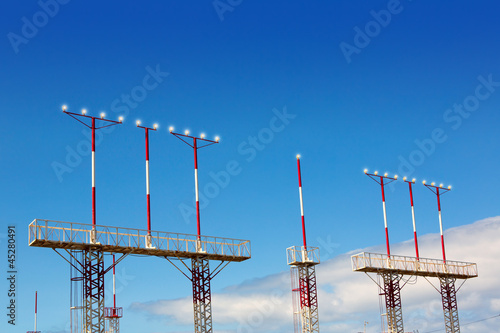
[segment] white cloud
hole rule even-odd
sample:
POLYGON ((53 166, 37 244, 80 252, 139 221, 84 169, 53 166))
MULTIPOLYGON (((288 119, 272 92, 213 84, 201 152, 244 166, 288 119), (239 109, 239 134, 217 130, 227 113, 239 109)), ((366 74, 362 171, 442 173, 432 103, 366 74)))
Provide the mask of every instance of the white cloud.
MULTIPOLYGON (((500 237, 500 217, 494 217, 464 226, 446 230, 445 236, 447 259, 452 260, 474 262, 478 264, 479 277, 466 282, 458 292, 458 305, 462 332, 476 333, 488 331, 495 331, 500 323, 500 317, 471 324, 468 323, 498 315, 500 308, 500 289, 497 285, 500 274, 500 266, 497 262, 500 257, 500 247, 497 242, 500 237)), ((363 273, 352 272, 350 258, 352 254, 364 251, 369 252, 383 252, 383 246, 354 251, 328 260, 317 266, 318 294, 320 326, 322 332, 362 332, 364 321, 368 321, 367 332, 372 333, 381 331, 378 289, 375 283, 363 273)), ((230 333, 265 332, 293 332, 290 281, 289 273, 279 273, 226 288, 223 292, 213 294, 213 304, 214 326, 218 331, 230 333)), ((444 329, 441 301, 439 293, 424 278, 412 278, 402 290, 402 299, 405 328, 407 332, 417 330, 421 333, 444 329)), ((192 302, 190 297, 181 299, 132 304, 132 309, 144 311, 150 315, 159 316, 179 325, 192 325, 192 302)), ((441 258, 440 235, 431 234, 419 238, 420 257, 441 258)), ((391 254, 414 256, 413 239, 405 242, 391 245, 391 254)), ((439 289, 438 279, 429 279, 439 289)), ((462 282, 457 281, 457 289, 462 282)))

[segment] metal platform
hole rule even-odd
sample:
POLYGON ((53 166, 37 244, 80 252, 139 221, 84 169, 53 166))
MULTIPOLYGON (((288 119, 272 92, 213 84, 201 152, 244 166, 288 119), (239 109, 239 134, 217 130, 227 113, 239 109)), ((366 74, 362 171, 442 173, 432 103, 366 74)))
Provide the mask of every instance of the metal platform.
POLYGON ((293 265, 291 266, 308 264, 311 265, 316 265, 320 263, 319 247, 310 247, 308 246, 306 250, 303 246, 293 246, 288 248, 287 249, 287 261, 288 265, 293 265))
POLYGON ((207 236, 201 236, 186 234, 152 231, 149 238, 147 230, 96 225, 94 231, 91 224, 86 224, 36 219, 29 225, 29 245, 32 246, 73 250, 79 250, 98 249, 104 252, 180 258, 196 258, 202 256, 208 259, 225 261, 240 262, 251 258, 251 252, 250 241, 207 236))
POLYGON ((477 265, 473 263, 421 258, 403 256, 391 255, 390 258, 385 254, 368 253, 365 252, 351 256, 353 271, 357 271, 371 273, 393 273, 402 275, 406 275, 430 277, 442 277, 458 279, 466 279, 473 278, 478 276, 477 265))

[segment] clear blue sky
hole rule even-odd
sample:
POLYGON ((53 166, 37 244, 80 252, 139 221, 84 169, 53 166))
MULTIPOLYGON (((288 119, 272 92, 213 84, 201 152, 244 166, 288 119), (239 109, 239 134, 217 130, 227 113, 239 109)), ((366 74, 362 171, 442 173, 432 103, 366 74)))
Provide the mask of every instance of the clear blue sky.
MULTIPOLYGON (((134 127, 136 118, 146 124, 160 123, 160 131, 151 135, 151 185, 153 230, 196 233, 194 215, 186 219, 179 208, 193 203, 192 151, 167 132, 169 126, 223 138, 220 144, 200 151, 200 190, 231 161, 237 161, 240 172, 229 179, 202 211, 202 234, 252 240, 252 261, 230 265, 213 283, 214 291, 252 279, 287 270, 285 248, 301 243, 300 221, 295 154, 302 154, 305 211, 309 244, 319 246, 329 238, 335 243, 334 249, 324 251, 325 258, 385 242, 379 190, 362 172, 364 168, 414 177, 454 185, 453 191, 442 198, 444 228, 459 226, 499 214, 497 200, 500 130, 499 5, 494 1, 467 1, 441 2, 421 0, 383 1, 234 1, 220 0, 226 7, 215 8, 213 2, 150 1, 140 2, 60 1, 57 8, 52 5, 44 9, 35 1, 2 2, 0 56, 1 160, 2 194, 0 219, 4 235, 8 224, 17 225, 19 325, 14 330, 1 319, 0 330, 10 332, 32 329, 32 294, 39 289, 41 305, 39 327, 45 332, 61 332, 68 318, 69 294, 68 265, 51 250, 27 247, 27 225, 35 218, 91 223, 90 161, 84 127, 60 111, 64 103, 74 113, 85 107, 91 115, 105 110, 110 118, 126 117, 125 122, 104 137, 97 148, 97 224, 145 228, 144 132, 134 127), (57 174, 53 166, 66 165, 66 172, 57 174)), ((119 304, 126 309, 132 302, 179 298, 190 295, 190 283, 168 263, 154 258, 129 258, 121 264, 133 278, 119 295, 119 304)), ((399 242, 412 238, 407 187, 400 183, 387 193, 390 241, 399 242)), ((438 233, 435 199, 421 184, 414 189, 419 233, 438 233)), ((123 327, 122 332, 159 332, 164 326, 157 322, 149 323, 142 314, 133 314, 136 322, 123 327)), ((0 238, 3 254, 6 238, 0 238)), ((7 286, 2 278, 2 296, 7 286)), ((0 267, 5 268, 5 254, 0 267)))

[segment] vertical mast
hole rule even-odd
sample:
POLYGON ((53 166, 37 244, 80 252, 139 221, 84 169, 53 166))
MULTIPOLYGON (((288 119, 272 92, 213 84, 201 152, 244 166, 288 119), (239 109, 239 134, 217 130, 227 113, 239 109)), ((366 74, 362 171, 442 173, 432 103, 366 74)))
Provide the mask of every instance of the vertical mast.
POLYGON ((298 176, 299 184, 300 205, 301 212, 302 228, 303 239, 304 249, 307 250, 306 233, 305 226, 304 211, 303 200, 302 183, 301 176, 300 155, 297 155, 298 176))

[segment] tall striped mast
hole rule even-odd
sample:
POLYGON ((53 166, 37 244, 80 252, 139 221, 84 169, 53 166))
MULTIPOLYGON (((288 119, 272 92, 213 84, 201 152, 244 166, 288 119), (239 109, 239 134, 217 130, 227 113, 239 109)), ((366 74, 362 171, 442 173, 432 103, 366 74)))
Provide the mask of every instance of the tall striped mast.
MULTIPOLYGON (((62 108, 63 112, 67 114, 81 123, 87 127, 91 129, 92 136, 92 140, 91 144, 92 150, 91 162, 92 166, 92 177, 91 181, 92 185, 92 225, 93 231, 95 231, 96 223, 96 189, 95 174, 96 176, 95 167, 95 132, 96 130, 120 124, 123 122, 123 117, 119 117, 119 121, 114 121, 109 119, 105 119, 105 113, 101 112, 99 117, 87 116, 87 109, 82 109, 81 114, 73 113, 67 111, 67 107, 64 105, 62 108), (89 125, 79 118, 86 118, 91 120, 91 125, 89 125), (104 123, 104 125, 96 127, 96 120, 104 123)), ((95 241, 95 233, 92 237, 92 241, 95 241)))
POLYGON ((302 229, 303 239, 304 249, 307 250, 306 232, 305 227, 304 211, 303 198, 302 184, 301 173, 301 169, 300 160, 301 156, 297 155, 298 176, 299 186, 300 206, 301 211, 302 229))
POLYGON ((396 175, 393 177, 389 177, 387 172, 383 175, 379 175, 377 170, 372 174, 368 173, 368 169, 365 169, 364 172, 367 175, 372 179, 379 184, 381 188, 383 213, 386 241, 387 254, 390 259, 390 248, 388 228, 387 216, 385 196, 385 192, 384 187, 390 183, 397 180, 398 176, 396 175))
POLYGON ((437 198, 438 214, 440 231, 441 243, 442 253, 443 257, 443 261, 446 262, 445 246, 442 219, 440 196, 450 191, 451 189, 451 185, 446 188, 441 184, 437 187, 433 181, 429 186, 424 179, 423 184, 435 194, 436 194, 437 198))
POLYGON ((194 152, 194 167, 195 189, 196 206, 197 218, 197 232, 198 240, 200 240, 201 234, 201 230, 199 198, 199 193, 198 170, 198 156, 197 151, 202 148, 206 147, 213 144, 219 143, 219 137, 215 137, 215 140, 210 140, 205 138, 205 134, 201 133, 200 137, 189 136, 189 130, 186 130, 184 134, 174 132, 174 128, 170 126, 169 132, 193 148, 194 152), (201 146, 197 144, 200 140, 203 144, 201 146), (186 139, 193 140, 192 144, 186 139))
POLYGON ((151 240, 151 219, 150 198, 150 190, 149 167, 149 130, 157 131, 158 125, 154 124, 152 128, 143 126, 141 126, 141 121, 137 119, 136 123, 137 127, 145 130, 145 147, 146 169, 146 188, 147 210, 147 230, 146 247, 152 247, 151 240))
POLYGON ((412 184, 415 184, 416 180, 414 177, 411 181, 406 179, 406 177, 402 178, 409 186, 411 209, 413 225, 414 239, 416 254, 417 259, 419 262, 419 255, 418 244, 417 235, 416 224, 414 206, 412 184))

